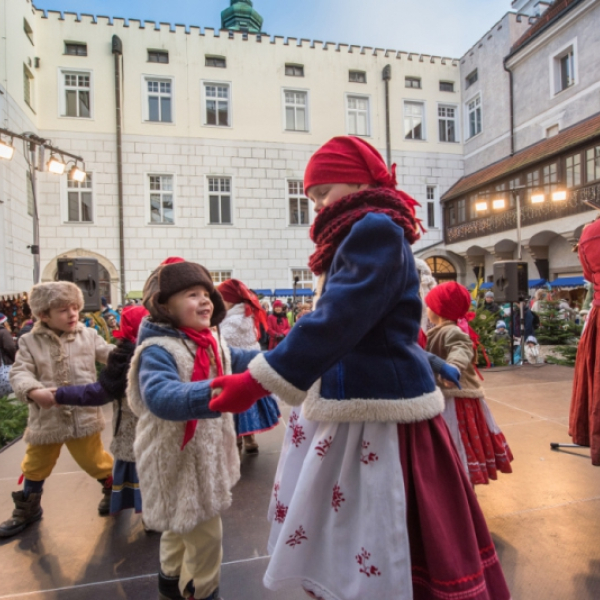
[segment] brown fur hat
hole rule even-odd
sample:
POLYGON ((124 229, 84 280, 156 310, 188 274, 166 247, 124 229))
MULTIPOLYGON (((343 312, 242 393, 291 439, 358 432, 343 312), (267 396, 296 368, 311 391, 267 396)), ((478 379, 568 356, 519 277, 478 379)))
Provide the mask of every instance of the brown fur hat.
POLYGON ((165 305, 169 298, 175 294, 196 285, 202 285, 208 290, 213 306, 213 312, 211 320, 211 326, 216 326, 224 319, 226 312, 222 297, 215 287, 209 272, 201 265, 188 261, 162 265, 151 274, 144 287, 143 304, 149 312, 154 321, 168 323, 177 328, 177 326, 165 305))
POLYGON ((72 282, 64 281, 41 283, 34 285, 30 292, 28 303, 34 316, 39 319, 40 317, 48 314, 51 309, 56 308, 61 308, 73 304, 77 305, 79 311, 83 310, 84 302, 83 295, 79 287, 72 282))

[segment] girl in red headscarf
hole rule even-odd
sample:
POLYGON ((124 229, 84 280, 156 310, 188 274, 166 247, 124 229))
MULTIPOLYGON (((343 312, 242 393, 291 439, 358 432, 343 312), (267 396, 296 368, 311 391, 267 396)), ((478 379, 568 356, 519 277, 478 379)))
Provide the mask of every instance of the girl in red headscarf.
POLYGON ((97 382, 85 385, 66 386, 56 389, 56 402, 61 405, 100 406, 114 401, 113 416, 113 439, 110 449, 115 459, 110 497, 110 514, 115 514, 125 509, 132 508, 139 513, 142 509, 142 503, 133 445, 135 440, 135 431, 138 420, 129 408, 126 395, 127 377, 131 360, 135 351, 138 332, 142 321, 149 312, 142 306, 127 306, 123 309, 119 329, 113 332, 113 336, 116 340, 116 347, 109 356, 106 367, 101 371, 97 382))
POLYGON ((481 379, 476 363, 478 336, 469 326, 466 319, 471 303, 471 295, 465 287, 455 282, 447 282, 436 286, 425 297, 428 318, 435 326, 427 331, 427 350, 460 369, 461 373, 461 389, 443 387, 445 399, 445 409, 443 414, 463 464, 472 484, 488 484, 490 479, 497 480, 497 472, 511 473, 512 453, 485 400, 481 379))
MULTIPOLYGON (((435 381, 430 358, 418 342, 422 304, 419 294, 419 279, 410 245, 420 237, 414 199, 397 189, 393 166, 390 174, 379 152, 358 137, 340 137, 330 140, 311 157, 305 173, 304 188, 318 213, 310 234, 317 247, 309 263, 314 274, 321 276, 316 310, 304 316, 275 349, 253 358, 246 373, 214 379, 210 386, 220 393, 210 402, 211 409, 240 412, 270 391, 292 406, 269 509, 272 524, 268 547, 271 558, 263 583, 274 591, 301 585, 310 597, 331 600, 393 599, 398 600, 509 600, 510 596, 493 543, 472 488, 443 419, 444 398, 435 381)), ((456 370, 439 359, 443 369, 456 370)))
MULTIPOLYGON (((261 325, 267 329, 267 316, 260 304, 257 297, 241 281, 234 279, 229 279, 219 285, 218 289, 222 296, 227 310, 226 316, 219 326, 221 334, 229 346, 249 350, 260 350, 261 325)), ((238 449, 242 451, 242 445, 247 454, 258 454, 258 445, 255 439, 255 434, 272 429, 278 424, 280 416, 279 408, 275 399, 270 396, 258 400, 248 411, 233 415, 238 439, 238 449)))
POLYGON ((273 304, 273 313, 268 316, 267 323, 268 323, 267 330, 269 338, 269 344, 268 349, 271 350, 277 347, 277 346, 287 335, 291 329, 289 321, 285 312, 284 304, 280 300, 276 300, 273 304))

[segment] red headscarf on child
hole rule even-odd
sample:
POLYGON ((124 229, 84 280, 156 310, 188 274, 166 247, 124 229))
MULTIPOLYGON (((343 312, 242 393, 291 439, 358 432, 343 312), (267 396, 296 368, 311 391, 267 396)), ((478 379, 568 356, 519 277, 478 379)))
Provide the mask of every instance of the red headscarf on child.
POLYGON ((404 230, 406 239, 412 244, 420 237, 419 228, 424 231, 420 221, 416 216, 417 201, 404 192, 396 189, 396 164, 392 165, 391 173, 377 150, 362 139, 350 136, 334 137, 313 154, 305 170, 304 185, 305 194, 315 185, 343 183, 348 184, 367 184, 377 189, 365 190, 351 194, 322 209, 318 214, 311 228, 311 238, 316 244, 316 250, 310 258, 309 265, 314 274, 319 275, 327 270, 331 264, 334 253, 355 223, 369 213, 385 214, 404 230))
POLYGON ((256 331, 257 340, 261 338, 260 323, 267 330, 267 319, 265 311, 261 307, 257 297, 241 281, 234 279, 229 279, 219 285, 218 289, 224 300, 233 304, 245 303, 245 315, 248 316, 252 315, 256 331))
POLYGON ((125 306, 121 316, 119 329, 113 332, 113 337, 119 339, 126 339, 135 344, 137 339, 139 328, 144 317, 150 314, 149 313, 144 306, 125 306))
MULTIPOLYGON (((474 364, 476 365, 476 355, 478 348, 481 348, 487 364, 490 366, 489 360, 483 346, 479 340, 479 335, 472 329, 468 323, 475 315, 469 312, 472 298, 468 290, 463 286, 453 281, 440 284, 435 287, 426 295, 424 300, 426 305, 436 314, 445 319, 456 322, 458 327, 464 332, 468 334, 473 344, 474 356, 474 364)), ((478 375, 482 378, 475 365, 478 375)))
POLYGON ((311 186, 334 183, 365 184, 395 189, 397 184, 395 175, 396 167, 394 163, 391 174, 379 152, 372 146, 360 138, 349 136, 340 136, 332 139, 313 154, 307 166, 304 177, 304 189, 305 195, 311 186))

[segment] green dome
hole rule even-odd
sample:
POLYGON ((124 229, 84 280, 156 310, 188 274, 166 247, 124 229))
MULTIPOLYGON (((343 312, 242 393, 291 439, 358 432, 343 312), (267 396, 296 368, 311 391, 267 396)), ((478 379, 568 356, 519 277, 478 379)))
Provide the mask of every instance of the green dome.
POLYGON ((253 5, 251 0, 231 0, 231 5, 221 13, 222 29, 260 33, 263 23, 263 19, 257 11, 253 9, 253 5))

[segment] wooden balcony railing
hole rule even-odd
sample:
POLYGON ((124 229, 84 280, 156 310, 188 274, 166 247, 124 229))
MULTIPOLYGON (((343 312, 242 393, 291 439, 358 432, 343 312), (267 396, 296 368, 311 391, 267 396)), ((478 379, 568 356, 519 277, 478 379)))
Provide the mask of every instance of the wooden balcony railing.
MULTIPOLYGON (((528 202, 521 202, 521 226, 526 226, 541 223, 555 219, 592 210, 594 206, 600 208, 600 183, 583 187, 569 192, 566 200, 555 202, 548 199, 544 202, 539 204, 532 204, 528 202)), ((445 227, 444 238, 446 245, 514 229, 517 227, 517 221, 516 208, 501 211, 453 226, 445 227)))

